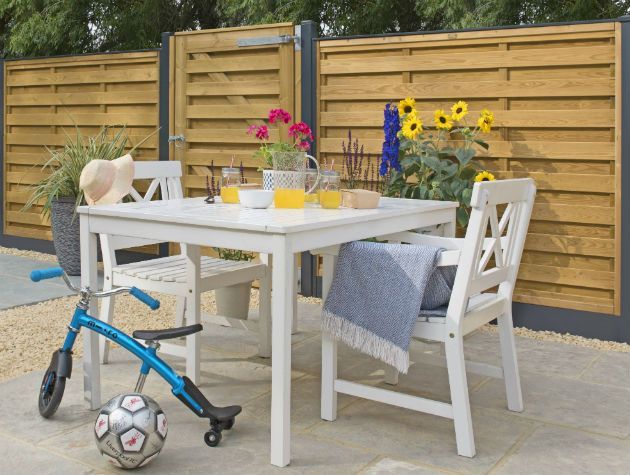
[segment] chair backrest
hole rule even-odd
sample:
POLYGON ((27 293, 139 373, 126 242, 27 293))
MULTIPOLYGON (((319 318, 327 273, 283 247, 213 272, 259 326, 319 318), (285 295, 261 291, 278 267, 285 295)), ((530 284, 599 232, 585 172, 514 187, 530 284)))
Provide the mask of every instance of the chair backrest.
MULTIPOLYGON (((161 200, 177 199, 184 198, 181 185, 182 169, 181 163, 177 161, 135 161, 134 166, 134 180, 152 180, 143 196, 132 186, 129 194, 136 202, 151 201, 159 188, 161 200)), ((160 241, 128 237, 112 234, 100 236, 101 245, 105 267, 116 265, 114 250, 159 243, 160 241)))
POLYGON ((531 178, 481 182, 474 185, 471 201, 472 210, 459 262, 447 315, 459 324, 466 310, 469 298, 482 292, 498 286, 500 295, 511 300, 521 258, 536 192, 535 182, 531 178))

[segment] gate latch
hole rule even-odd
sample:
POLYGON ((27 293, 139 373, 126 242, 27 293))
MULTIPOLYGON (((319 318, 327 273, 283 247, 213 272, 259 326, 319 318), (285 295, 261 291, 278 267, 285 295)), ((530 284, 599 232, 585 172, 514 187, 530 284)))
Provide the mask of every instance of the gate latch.
POLYGON ((293 42, 295 45, 295 50, 297 51, 301 49, 301 43, 300 26, 295 27, 295 35, 286 35, 270 36, 260 37, 242 38, 237 40, 237 45, 240 47, 259 46, 263 45, 284 44, 293 42))

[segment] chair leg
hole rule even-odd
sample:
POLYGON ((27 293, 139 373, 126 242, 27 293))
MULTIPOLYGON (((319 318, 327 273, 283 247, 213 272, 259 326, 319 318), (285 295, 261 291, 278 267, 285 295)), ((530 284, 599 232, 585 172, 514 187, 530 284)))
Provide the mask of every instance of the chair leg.
MULTIPOLYGON (((108 324, 112 324, 114 311, 115 297, 111 296, 103 299, 100 314, 101 320, 108 324)), ((110 341, 103 336, 100 336, 99 341, 100 359, 102 364, 107 364, 109 361, 110 341)), ((112 286, 107 280, 103 287, 103 290, 111 290, 112 286)))
POLYGON ((513 321, 510 309, 505 314, 498 318, 501 353, 508 408, 510 411, 523 412, 523 400, 517 358, 513 328, 513 321))
POLYGON ((455 430, 458 454, 467 457, 472 457, 476 454, 467 382, 463 349, 463 339, 460 335, 454 338, 447 338, 445 345, 447 364, 455 430))
POLYGON ((325 420, 332 421, 336 420, 337 416, 337 394, 334 389, 334 382, 337 377, 337 342, 329 335, 325 331, 322 334, 322 362, 321 401, 321 418, 325 420))
POLYGON ((261 255, 261 259, 267 266, 267 270, 266 274, 259 282, 259 321, 258 325, 259 337, 259 349, 258 353, 260 357, 267 358, 271 357, 271 330, 272 326, 271 311, 271 275, 272 255, 261 255))
POLYGON ((185 322, 186 298, 180 295, 176 297, 175 321, 175 327, 179 327, 184 326, 185 322))
POLYGON ((398 384, 398 380, 399 372, 393 367, 389 365, 385 365, 384 374, 384 379, 386 384, 392 385, 396 385, 398 384))

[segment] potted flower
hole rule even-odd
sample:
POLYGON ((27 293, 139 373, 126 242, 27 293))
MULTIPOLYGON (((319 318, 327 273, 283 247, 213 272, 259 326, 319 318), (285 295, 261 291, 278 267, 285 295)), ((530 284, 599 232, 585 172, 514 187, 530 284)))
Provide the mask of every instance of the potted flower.
MULTIPOLYGON (((67 141, 64 147, 58 150, 45 149, 49 152, 49 158, 42 168, 47 176, 34 185, 32 193, 22 211, 41 204, 43 216, 50 216, 54 247, 60 266, 70 275, 80 275, 81 270, 80 259, 80 240, 79 221, 76 216, 76 207, 85 203, 82 191, 79 186, 80 175, 85 165, 95 159, 112 160, 125 154, 128 143, 125 126, 120 127, 118 131, 113 132, 111 127, 103 126, 94 137, 85 137, 77 126, 74 138, 66 133, 67 141)), ((154 133, 153 132, 126 153, 131 153, 154 133)))
POLYGON ((390 103, 385 106, 384 115, 384 139, 380 172, 381 176, 391 175, 385 192, 389 196, 407 198, 457 201, 461 204, 457 211, 457 221, 460 226, 466 226, 469 219, 472 188, 475 181, 494 180, 494 176, 486 171, 479 171, 479 165, 473 160, 477 152, 477 146, 489 150, 489 145, 482 139, 482 135, 490 132, 494 122, 494 114, 484 107, 473 125, 467 124, 468 104, 461 100, 452 105, 449 114, 440 108, 433 112, 433 125, 427 130, 413 98, 407 98, 400 101, 397 107, 390 103))
MULTIPOLYGON (((244 320, 248 318, 252 282, 248 282, 215 289, 215 297, 217 309, 217 315, 244 320)), ((236 261, 250 261, 254 258, 254 254, 245 251, 222 248, 214 248, 221 259, 236 261)))
MULTIPOLYGON (((265 124, 259 125, 252 125, 248 127, 247 134, 254 136, 262 143, 254 155, 262 162, 260 168, 263 172, 263 188, 267 190, 273 190, 273 155, 277 152, 300 152, 305 153, 309 151, 313 140, 312 129, 304 122, 296 122, 289 126, 288 134, 291 140, 287 141, 281 141, 274 143, 270 143, 269 125, 265 124)), ((291 115, 288 111, 279 108, 269 110, 268 119, 268 123, 272 125, 288 124, 293 120, 291 115)))

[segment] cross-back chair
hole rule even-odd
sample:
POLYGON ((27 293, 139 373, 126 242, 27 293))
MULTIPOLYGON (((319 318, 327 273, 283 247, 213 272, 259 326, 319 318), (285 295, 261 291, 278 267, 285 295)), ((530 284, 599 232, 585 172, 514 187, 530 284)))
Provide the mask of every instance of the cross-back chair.
MULTIPOLYGON (((112 230, 112 234, 100 234, 104 268, 104 291, 119 286, 134 286, 144 290, 176 295, 177 299, 175 318, 175 326, 196 324, 200 321, 200 313, 188 311, 202 292, 260 279, 259 333, 259 355, 266 357, 270 356, 270 274, 265 263, 257 262, 230 261, 211 257, 196 255, 198 250, 191 253, 185 244, 181 244, 181 254, 120 265, 116 261, 116 250, 157 243, 157 241, 123 236, 124 230, 112 230), (188 259, 201 259, 198 273, 189 274, 188 259)), ((146 193, 142 194, 132 187, 129 194, 136 202, 151 201, 159 190, 161 200, 182 199, 183 195, 181 183, 182 170, 180 161, 135 161, 134 180, 151 180, 146 193)), ((186 337, 186 346, 162 342, 161 352, 186 358, 186 375, 197 384, 199 379, 200 363, 199 332, 186 337)), ((113 320, 114 297, 103 299, 100 318, 109 323, 113 320)), ((109 341, 101 337, 100 346, 102 363, 108 363, 109 341)))
MULTIPOLYGON (((512 309, 512 297, 533 205, 536 189, 533 179, 516 179, 478 183, 474 185, 471 202, 472 210, 465 238, 448 238, 409 232, 398 233, 387 237, 390 241, 444 248, 437 266, 458 266, 446 317, 432 316, 420 316, 413 329, 413 337, 444 343, 451 397, 451 404, 365 385, 337 378, 337 357, 336 342, 325 332, 322 337, 322 381, 321 418, 332 422, 337 416, 337 393, 343 393, 453 419, 458 455, 472 457, 476 454, 468 391, 466 370, 504 378, 508 410, 519 412, 524 409, 513 332, 512 309), (464 361, 464 336, 495 319, 498 320, 502 368, 464 361), (506 206, 501 216, 498 211, 506 206)), ((386 372, 386 382, 396 384, 398 375, 395 370, 389 368, 386 372)), ((330 248, 321 252, 333 265, 337 249, 330 248)), ((332 279, 330 274, 324 276, 324 293, 328 292, 332 279)))

